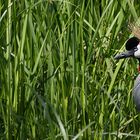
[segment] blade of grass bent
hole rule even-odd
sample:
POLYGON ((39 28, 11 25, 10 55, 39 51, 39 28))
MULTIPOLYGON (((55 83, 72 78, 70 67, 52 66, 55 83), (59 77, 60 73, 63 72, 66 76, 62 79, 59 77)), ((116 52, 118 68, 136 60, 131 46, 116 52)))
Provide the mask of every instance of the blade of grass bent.
POLYGON ((37 58, 35 65, 32 72, 32 76, 36 71, 37 67, 38 66, 41 55, 43 48, 45 45, 48 34, 48 32, 45 37, 39 52, 37 58))

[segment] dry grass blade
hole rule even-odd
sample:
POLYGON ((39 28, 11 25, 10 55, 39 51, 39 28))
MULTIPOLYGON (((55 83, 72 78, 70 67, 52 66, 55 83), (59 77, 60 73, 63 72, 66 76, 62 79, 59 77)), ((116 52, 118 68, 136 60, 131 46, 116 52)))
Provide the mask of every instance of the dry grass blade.
POLYGON ((134 33, 134 36, 140 39, 140 25, 138 24, 130 23, 128 26, 128 27, 131 31, 133 35, 134 33))

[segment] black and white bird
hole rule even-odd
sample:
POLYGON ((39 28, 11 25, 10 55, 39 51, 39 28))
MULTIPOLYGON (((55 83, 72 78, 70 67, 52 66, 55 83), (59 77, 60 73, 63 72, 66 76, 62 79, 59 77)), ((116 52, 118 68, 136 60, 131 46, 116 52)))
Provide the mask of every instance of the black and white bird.
MULTIPOLYGON (((131 38, 127 41, 125 46, 126 50, 126 51, 119 54, 114 57, 116 59, 121 59, 131 57, 138 59, 139 63, 139 73, 140 71, 140 39, 136 37, 133 37, 131 38)), ((140 111, 140 74, 139 74, 136 79, 134 84, 133 93, 134 102, 135 102, 137 110, 140 111)))

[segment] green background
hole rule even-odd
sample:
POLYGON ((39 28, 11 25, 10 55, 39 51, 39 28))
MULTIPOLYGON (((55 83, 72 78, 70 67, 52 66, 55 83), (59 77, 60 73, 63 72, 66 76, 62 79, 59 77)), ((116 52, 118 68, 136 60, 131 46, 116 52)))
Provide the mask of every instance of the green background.
POLYGON ((140 140, 140 118, 133 102, 132 91, 134 80, 137 74, 137 61, 133 59, 115 61, 113 56, 123 51, 126 40, 132 36, 131 32, 128 27, 128 23, 136 23, 140 14, 140 4, 139 0, 53 0, 0 0, 0 140, 57 140, 61 139, 68 140, 94 140, 140 140))

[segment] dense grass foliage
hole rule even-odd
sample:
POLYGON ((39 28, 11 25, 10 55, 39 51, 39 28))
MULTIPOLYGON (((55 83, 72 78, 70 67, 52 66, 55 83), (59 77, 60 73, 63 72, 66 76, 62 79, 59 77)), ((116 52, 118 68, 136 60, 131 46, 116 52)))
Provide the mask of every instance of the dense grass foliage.
POLYGON ((128 28, 128 22, 135 22, 138 18, 140 13, 139 0, 81 0, 62 0, 58 1, 48 0, 0 0, 0 91, 0 140, 9 140, 47 140, 64 139, 95 140, 140 139, 140 118, 138 113, 135 108, 132 97, 132 90, 134 79, 137 74, 137 61, 132 59, 115 61, 113 57, 119 52, 124 50, 125 41, 132 35, 128 28))

